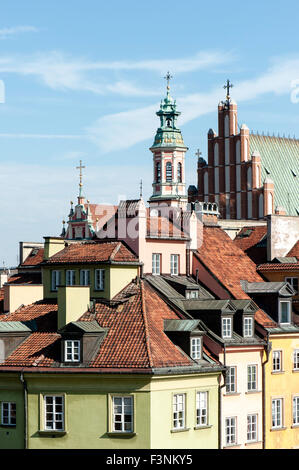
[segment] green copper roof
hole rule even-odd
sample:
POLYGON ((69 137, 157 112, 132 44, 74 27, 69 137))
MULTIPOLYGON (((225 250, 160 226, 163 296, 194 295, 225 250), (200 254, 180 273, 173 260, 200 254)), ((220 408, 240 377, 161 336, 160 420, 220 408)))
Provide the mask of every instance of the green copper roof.
POLYGON ((295 139, 280 137, 274 137, 250 134, 250 154, 257 150, 261 156, 262 183, 267 176, 274 181, 274 200, 275 206, 283 206, 288 215, 299 215, 299 140, 295 139))
POLYGON ((161 102, 160 106, 160 110, 156 113, 160 118, 160 127, 158 128, 152 148, 161 147, 181 147, 186 148, 183 139, 180 129, 177 126, 177 118, 181 113, 177 111, 176 106, 176 101, 171 98, 169 91, 169 87, 167 87, 167 96, 161 102))

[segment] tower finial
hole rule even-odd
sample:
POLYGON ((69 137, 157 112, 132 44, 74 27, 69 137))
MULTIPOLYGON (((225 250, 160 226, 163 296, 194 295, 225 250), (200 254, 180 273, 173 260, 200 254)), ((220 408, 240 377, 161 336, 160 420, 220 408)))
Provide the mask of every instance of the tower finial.
POLYGON ((141 178, 140 183, 140 198, 142 198, 143 192, 143 183, 141 178))
POLYGON ((202 154, 202 153, 198 147, 196 154, 195 152, 195 156, 199 157, 197 158, 199 159, 202 154))
POLYGON ((80 160, 80 165, 75 168, 80 170, 79 176, 80 180, 79 185, 79 196, 81 199, 82 195, 82 185, 83 187, 82 180, 82 169, 85 169, 85 166, 82 166, 82 160, 80 160))
POLYGON ((227 92, 226 99, 228 100, 230 99, 230 95, 229 91, 231 87, 232 88, 234 85, 229 81, 231 80, 227 79, 226 86, 225 84, 223 88, 227 90, 227 92))
POLYGON ((164 78, 167 80, 167 90, 169 91, 170 88, 169 83, 172 78, 173 78, 170 73, 169 70, 164 78))

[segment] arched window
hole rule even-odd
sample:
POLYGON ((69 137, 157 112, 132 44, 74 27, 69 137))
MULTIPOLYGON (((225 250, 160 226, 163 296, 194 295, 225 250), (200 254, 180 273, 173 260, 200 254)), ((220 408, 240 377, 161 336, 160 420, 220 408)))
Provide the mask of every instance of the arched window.
POLYGON ((167 162, 166 165, 166 180, 167 182, 171 182, 172 180, 172 166, 171 162, 167 162))
POLYGON ((161 182, 161 166, 160 162, 157 162, 156 165, 156 182, 159 183, 161 182))
POLYGON ((182 166, 181 162, 178 163, 177 172, 177 180, 180 184, 182 181, 182 166))

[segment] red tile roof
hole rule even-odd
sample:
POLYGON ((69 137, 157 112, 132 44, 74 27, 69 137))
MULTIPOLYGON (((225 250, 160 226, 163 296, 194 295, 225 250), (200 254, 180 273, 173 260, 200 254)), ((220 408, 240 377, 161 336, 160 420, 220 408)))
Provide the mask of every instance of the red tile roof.
POLYGON ((21 344, 5 361, 2 365, 9 366, 19 366, 26 367, 31 366, 48 367, 52 365, 58 354, 58 347, 57 340, 61 337, 56 333, 48 333, 34 332, 26 339, 21 344))
POLYGON ((29 305, 20 307, 14 312, 0 316, 0 321, 4 322, 7 321, 17 321, 24 322, 35 321, 37 329, 41 331, 55 332, 57 328, 57 315, 58 307, 57 303, 53 300, 41 300, 29 305))
POLYGON ((0 313, 1 315, 4 311, 4 288, 1 288, 0 291, 0 313))
POLYGON ((299 271, 299 262, 295 263, 268 263, 262 264, 257 267, 258 272, 262 272, 283 271, 299 271))
POLYGON ((286 256, 287 257, 297 257, 298 261, 299 259, 299 239, 288 253, 286 256))
POLYGON ((104 242, 96 241, 94 242, 84 242, 80 243, 78 242, 70 244, 54 255, 46 262, 47 264, 68 263, 76 263, 103 262, 107 261, 124 262, 135 262, 139 260, 121 241, 106 241, 104 242))
POLYGON ((147 218, 147 236, 156 237, 182 238, 185 239, 186 235, 179 227, 175 225, 172 221, 165 217, 159 217, 151 216, 147 218))
POLYGON ((28 272, 24 273, 19 273, 11 276, 8 280, 7 284, 42 284, 41 273, 31 273, 28 272))
MULTIPOLYGON (((200 261, 212 274, 231 294, 236 299, 246 299, 250 298, 243 290, 240 283, 241 280, 246 280, 249 282, 262 282, 264 281, 256 271, 256 265, 233 241, 222 228, 214 227, 203 227, 203 241, 201 247, 196 251, 195 255, 200 261)), ((255 318, 259 323, 276 325, 269 316, 260 309, 256 314, 255 318)), ((199 280, 204 283, 204 279, 199 280)))
POLYGON ((257 246, 260 241, 267 235, 267 226, 250 226, 244 227, 242 229, 233 241, 235 245, 241 249, 257 264, 261 264, 267 260, 267 246, 257 246))
POLYGON ((23 262, 20 266, 20 267, 31 266, 35 266, 39 264, 43 261, 44 253, 44 248, 33 248, 31 252, 23 262))

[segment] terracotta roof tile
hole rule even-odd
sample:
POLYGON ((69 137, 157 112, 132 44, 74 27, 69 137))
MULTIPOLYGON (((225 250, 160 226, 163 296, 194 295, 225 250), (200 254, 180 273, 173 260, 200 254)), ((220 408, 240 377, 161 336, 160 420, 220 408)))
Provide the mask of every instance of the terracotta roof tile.
POLYGON ((262 263, 267 260, 267 246, 259 246, 259 243, 266 237, 267 233, 267 226, 250 226, 248 227, 243 227, 242 229, 233 241, 235 245, 241 249, 257 264, 262 263))
POLYGON ((7 284, 42 284, 42 282, 41 273, 29 273, 25 272, 27 273, 19 273, 11 276, 8 280, 7 284))
POLYGON ((21 344, 1 365, 18 366, 37 366, 48 367, 52 365, 54 361, 58 359, 59 347, 57 341, 60 337, 60 335, 53 333, 47 333, 35 332, 25 339, 21 344))
POLYGON ((33 248, 31 252, 23 262, 20 266, 20 267, 27 266, 34 266, 38 265, 43 261, 44 253, 44 248, 33 248))
POLYGON ((135 262, 139 260, 122 242, 118 241, 101 242, 95 241, 97 242, 90 242, 74 243, 67 246, 65 248, 54 255, 46 262, 47 264, 83 262, 103 262, 108 261, 131 262, 135 262))
POLYGON ((258 272, 277 271, 299 271, 299 262, 297 263, 268 263, 262 264, 257 267, 258 272))
POLYGON ((20 307, 14 312, 0 316, 0 321, 4 322, 6 321, 35 322, 36 328, 40 331, 49 331, 53 332, 56 331, 57 325, 57 316, 58 306, 55 301, 49 300, 42 300, 26 306, 20 307))
POLYGON ((287 254, 286 256, 289 257, 297 257, 298 261, 299 259, 299 239, 292 248, 287 254))

